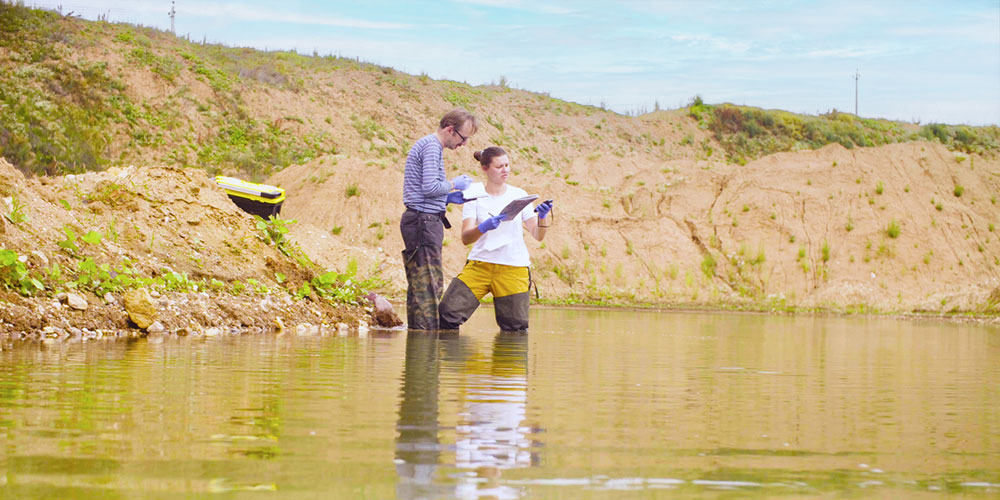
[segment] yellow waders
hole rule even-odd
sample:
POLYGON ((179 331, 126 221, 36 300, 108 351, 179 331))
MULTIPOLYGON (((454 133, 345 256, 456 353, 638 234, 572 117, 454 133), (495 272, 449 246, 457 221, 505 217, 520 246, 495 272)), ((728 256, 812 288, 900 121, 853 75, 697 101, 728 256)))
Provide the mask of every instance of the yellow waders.
POLYGON ((456 329, 467 320, 479 306, 479 300, 488 293, 493 293, 496 320, 502 331, 522 331, 528 329, 529 281, 528 268, 475 261, 468 261, 458 276, 452 280, 441 301, 439 308, 439 321, 441 329, 456 329))

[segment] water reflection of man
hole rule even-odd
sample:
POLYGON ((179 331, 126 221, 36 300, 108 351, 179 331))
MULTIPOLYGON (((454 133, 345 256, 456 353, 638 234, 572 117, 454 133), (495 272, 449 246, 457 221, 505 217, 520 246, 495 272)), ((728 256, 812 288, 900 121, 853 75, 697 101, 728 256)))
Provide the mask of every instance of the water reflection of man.
POLYGON ((521 496, 517 489, 497 485, 502 470, 536 465, 539 460, 530 436, 532 430, 524 424, 527 399, 527 335, 522 333, 500 333, 495 338, 489 364, 466 355, 462 338, 412 332, 408 335, 401 404, 399 414, 396 461, 398 475, 397 498, 420 499, 444 496, 514 498, 521 496), (458 377, 449 377, 445 380, 461 380, 459 421, 455 429, 454 464, 440 463, 445 455, 441 430, 438 406, 441 367, 448 371, 457 371, 458 377), (455 474, 456 478, 436 477, 440 468, 475 469, 475 475, 455 474), (444 363, 439 353, 445 353, 444 363))
POLYGON ((397 498, 406 499, 437 498, 446 491, 445 487, 437 483, 435 476, 438 470, 441 452, 438 412, 439 375, 442 362, 442 353, 455 355, 462 360, 460 343, 464 340, 455 332, 421 332, 412 330, 407 334, 406 349, 397 432, 395 464, 398 476, 397 489, 397 498))

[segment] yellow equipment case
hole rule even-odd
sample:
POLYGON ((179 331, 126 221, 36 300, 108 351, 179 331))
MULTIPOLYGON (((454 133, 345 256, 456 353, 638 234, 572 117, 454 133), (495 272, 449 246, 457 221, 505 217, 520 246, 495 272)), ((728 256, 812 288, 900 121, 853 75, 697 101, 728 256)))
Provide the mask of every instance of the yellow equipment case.
POLYGON ((246 212, 266 219, 270 216, 277 216, 280 212, 282 203, 285 198, 285 189, 263 184, 253 183, 230 177, 222 176, 216 176, 216 183, 224 189, 230 199, 240 208, 246 212))

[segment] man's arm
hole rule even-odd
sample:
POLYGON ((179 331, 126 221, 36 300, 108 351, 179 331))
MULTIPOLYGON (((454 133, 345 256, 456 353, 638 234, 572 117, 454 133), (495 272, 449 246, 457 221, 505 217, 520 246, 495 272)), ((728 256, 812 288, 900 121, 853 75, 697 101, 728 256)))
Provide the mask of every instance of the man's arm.
POLYGON ((422 155, 421 170, 423 182, 421 187, 424 196, 429 198, 434 197, 443 196, 453 189, 452 183, 446 179, 438 180, 441 172, 445 171, 439 154, 431 148, 425 148, 422 155))

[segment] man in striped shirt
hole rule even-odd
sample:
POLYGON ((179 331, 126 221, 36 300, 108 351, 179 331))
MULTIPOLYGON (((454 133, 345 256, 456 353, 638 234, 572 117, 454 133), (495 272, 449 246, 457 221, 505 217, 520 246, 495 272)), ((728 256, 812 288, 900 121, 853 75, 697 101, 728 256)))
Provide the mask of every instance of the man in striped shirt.
POLYGON ((443 148, 456 149, 466 143, 477 130, 476 117, 461 108, 447 112, 441 119, 438 130, 418 140, 409 151, 404 171, 403 200, 406 209, 401 218, 400 229, 405 248, 402 253, 408 283, 407 296, 407 313, 408 327, 412 329, 438 330, 438 306, 443 290, 443 275, 441 258, 444 228, 451 228, 444 214, 447 203, 461 203, 463 199, 460 191, 468 187, 473 178, 463 174, 448 181, 443 164, 443 148))

